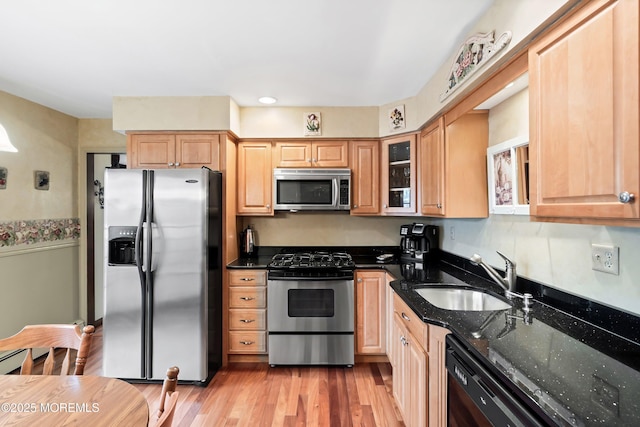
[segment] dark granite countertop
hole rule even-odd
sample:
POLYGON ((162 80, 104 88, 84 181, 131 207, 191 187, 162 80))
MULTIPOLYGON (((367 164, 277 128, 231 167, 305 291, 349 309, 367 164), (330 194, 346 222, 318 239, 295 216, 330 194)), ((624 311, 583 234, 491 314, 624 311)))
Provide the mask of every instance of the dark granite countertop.
MULTIPOLYGON (((454 284, 483 290, 498 296, 503 295, 501 288, 492 282, 446 262, 434 261, 407 279, 403 278, 392 282, 391 286, 423 321, 448 328, 461 340, 472 354, 491 371, 504 381, 511 390, 538 413, 554 420, 559 425, 577 426, 584 425, 640 425, 640 345, 637 341, 610 331, 543 302, 545 290, 539 291, 531 310, 526 316, 520 300, 516 300, 513 308, 499 311, 457 311, 441 309, 429 303, 414 290, 420 288, 454 284)), ((634 333, 634 325, 630 325, 622 334, 634 333)), ((611 309, 612 316, 619 316, 611 309)), ((628 316, 631 323, 635 320, 628 316)))

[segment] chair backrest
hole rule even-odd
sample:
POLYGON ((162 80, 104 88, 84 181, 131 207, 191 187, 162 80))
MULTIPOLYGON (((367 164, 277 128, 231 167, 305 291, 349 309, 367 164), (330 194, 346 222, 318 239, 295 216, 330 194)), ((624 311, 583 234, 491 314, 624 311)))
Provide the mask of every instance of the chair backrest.
POLYGON ((178 379, 177 379, 179 372, 179 367, 173 366, 167 370, 166 378, 164 379, 163 384, 158 412, 155 427, 167 427, 171 426, 175 412, 179 393, 175 391, 178 379))
POLYGON ((56 371, 55 350, 61 348, 66 350, 60 371, 60 375, 68 375, 70 371, 72 350, 76 351, 75 365, 73 375, 83 375, 95 328, 92 325, 86 326, 81 330, 79 325, 63 324, 26 325, 20 332, 8 338, 0 339, 0 351, 15 350, 28 350, 19 372, 23 375, 31 375, 34 364, 33 349, 49 349, 48 354, 43 364, 42 375, 52 375, 56 371))

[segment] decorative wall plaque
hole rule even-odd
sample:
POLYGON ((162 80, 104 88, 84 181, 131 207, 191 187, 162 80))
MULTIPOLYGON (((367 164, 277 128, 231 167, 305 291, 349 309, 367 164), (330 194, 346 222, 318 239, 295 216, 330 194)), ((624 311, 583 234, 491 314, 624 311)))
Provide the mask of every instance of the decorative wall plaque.
POLYGON ((47 171, 34 171, 34 185, 35 189, 40 190, 49 190, 50 176, 49 172, 47 171))
POLYGON ((494 31, 486 33, 479 33, 467 39, 460 48, 455 58, 448 76, 448 80, 447 89, 440 95, 440 101, 443 101, 461 85, 463 81, 472 75, 487 63, 491 57, 508 45, 512 37, 511 31, 506 31, 494 42, 494 31))
POLYGON ((304 128, 304 136, 321 136, 321 116, 319 112, 303 112, 304 128))
POLYGON ((406 128, 405 111, 404 105, 399 105, 389 110, 388 114, 389 120, 389 126, 390 130, 398 130, 406 128))

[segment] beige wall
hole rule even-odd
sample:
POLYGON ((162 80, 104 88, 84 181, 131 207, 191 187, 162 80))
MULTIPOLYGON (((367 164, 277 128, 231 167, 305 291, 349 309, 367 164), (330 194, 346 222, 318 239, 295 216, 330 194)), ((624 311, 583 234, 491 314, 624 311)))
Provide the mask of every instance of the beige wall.
MULTIPOLYGON (((0 223, 19 220, 38 220, 72 218, 78 217, 77 192, 77 161, 78 119, 0 91, 0 121, 5 127, 18 153, 0 152, 0 165, 8 169, 7 189, 0 190, 0 223), (34 190, 33 170, 50 171, 50 189, 46 191, 34 190)), ((28 323, 71 323, 79 317, 78 267, 79 257, 77 238, 28 245, 24 244, 4 247, 0 251, 0 269, 2 276, 0 283, 0 298, 3 302, 0 312, 0 337, 7 336, 16 332, 28 323)))
POLYGON ((315 213, 309 212, 287 213, 278 213, 273 217, 244 217, 242 225, 243 229, 250 224, 255 228, 258 239, 258 245, 263 246, 393 246, 399 245, 400 237, 399 233, 400 225, 415 222, 419 222, 422 218, 372 217, 365 217, 351 216, 345 213, 315 213))
POLYGON ((14 146, 18 149, 18 153, 0 152, 0 166, 8 169, 7 189, 0 190, 0 221, 54 218, 68 218, 77 216, 76 159, 77 127, 78 119, 0 91, 0 121, 6 129, 14 146), (50 187, 48 191, 35 190, 34 185, 34 170, 48 171, 50 175, 50 187))
POLYGON ((245 138, 255 138, 259 137, 276 138, 314 138, 304 136, 304 112, 321 112, 322 138, 331 137, 343 138, 356 137, 377 137, 378 111, 377 107, 258 107, 248 108, 240 108, 240 137, 245 138))

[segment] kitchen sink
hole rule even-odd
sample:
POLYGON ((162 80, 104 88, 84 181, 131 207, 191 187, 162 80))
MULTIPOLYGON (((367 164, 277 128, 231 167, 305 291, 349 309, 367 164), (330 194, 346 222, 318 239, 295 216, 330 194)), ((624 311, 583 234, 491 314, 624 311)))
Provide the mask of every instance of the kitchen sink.
POLYGON ((463 311, 494 311, 508 309, 512 307, 509 303, 482 291, 460 288, 439 288, 423 288, 415 289, 417 293, 429 303, 437 307, 448 310, 463 311))

